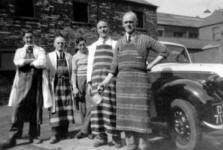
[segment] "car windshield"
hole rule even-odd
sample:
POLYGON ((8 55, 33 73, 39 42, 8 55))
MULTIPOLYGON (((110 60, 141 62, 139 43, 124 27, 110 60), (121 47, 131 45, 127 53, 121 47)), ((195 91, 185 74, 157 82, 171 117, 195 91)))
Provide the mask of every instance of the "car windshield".
POLYGON ((184 47, 173 45, 165 44, 169 51, 169 56, 162 62, 173 62, 184 63, 188 63, 190 62, 187 54, 184 47))

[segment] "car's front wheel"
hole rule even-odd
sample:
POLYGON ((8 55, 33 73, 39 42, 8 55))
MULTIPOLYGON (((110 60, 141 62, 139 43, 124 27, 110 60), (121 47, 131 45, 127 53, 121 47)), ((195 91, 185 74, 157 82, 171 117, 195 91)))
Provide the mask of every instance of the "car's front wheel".
POLYGON ((185 100, 181 99, 176 99, 171 103, 172 115, 172 121, 171 125, 173 138, 176 144, 177 149, 180 150, 193 150, 197 145, 200 139, 200 135, 201 135, 198 117, 196 110, 193 105, 185 100))

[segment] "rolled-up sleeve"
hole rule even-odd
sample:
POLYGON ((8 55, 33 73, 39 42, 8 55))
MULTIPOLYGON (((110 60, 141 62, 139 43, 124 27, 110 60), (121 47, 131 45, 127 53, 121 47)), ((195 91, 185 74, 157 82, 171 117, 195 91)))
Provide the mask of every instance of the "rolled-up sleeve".
POLYGON ((15 53, 13 63, 14 61, 15 66, 19 67, 24 65, 25 60, 22 56, 22 49, 17 49, 15 53))
POLYGON ((87 71, 87 82, 90 82, 91 80, 92 73, 93 67, 93 63, 95 51, 95 47, 96 46, 92 45, 88 47, 89 52, 88 56, 87 71))
POLYGON ((44 49, 39 47, 35 49, 37 50, 33 52, 37 53, 35 54, 34 54, 36 58, 35 59, 32 63, 36 68, 46 68, 46 54, 44 49))
POLYGON ((113 60, 111 66, 110 73, 112 73, 115 77, 117 75, 118 71, 118 60, 119 46, 119 42, 117 42, 117 43, 114 50, 113 60))
POLYGON ((151 48, 152 50, 157 52, 159 56, 164 56, 162 57, 167 58, 168 54, 169 54, 168 51, 167 47, 162 44, 156 40, 150 37, 148 37, 147 42, 148 47, 146 48, 151 48))

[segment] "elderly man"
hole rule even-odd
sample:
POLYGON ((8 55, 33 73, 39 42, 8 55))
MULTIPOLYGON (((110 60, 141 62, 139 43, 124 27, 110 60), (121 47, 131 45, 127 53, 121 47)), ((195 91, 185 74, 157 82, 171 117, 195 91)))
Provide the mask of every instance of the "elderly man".
POLYGON ((150 87, 151 87, 147 72, 156 64, 160 61, 167 56, 167 49, 161 44, 152 38, 146 35, 140 34, 135 31, 137 22, 137 18, 134 12, 127 12, 123 17, 123 26, 125 30, 125 34, 118 42, 116 46, 114 58, 112 65, 111 72, 105 79, 102 83, 99 84, 99 89, 102 85, 106 87, 110 80, 113 76, 117 76, 117 82, 116 87, 117 93, 117 129, 124 131, 128 150, 137 150, 135 149, 147 150, 149 147, 148 138, 148 134, 151 133, 150 122, 150 112, 151 94, 150 87), (150 50, 158 51, 158 56, 151 62, 147 62, 149 55, 150 50))
POLYGON ((40 133, 40 125, 42 121, 42 105, 44 104, 45 107, 48 108, 52 106, 50 93, 49 90, 47 77, 46 70, 42 70, 46 67, 46 57, 44 49, 34 44, 33 39, 33 33, 30 31, 26 31, 23 36, 23 40, 25 44, 24 47, 17 49, 14 58, 14 63, 16 67, 16 73, 11 92, 9 100, 9 106, 13 107, 12 125, 10 131, 10 136, 7 142, 3 144, 3 148, 8 148, 14 146, 16 143, 16 139, 22 134, 23 126, 24 122, 29 122, 30 126, 29 127, 29 138, 30 142, 33 142, 34 138, 36 143, 40 143, 42 141, 39 139, 40 133))
MULTIPOLYGON (((102 20, 97 23, 97 31, 99 35, 99 39, 87 48, 89 48, 88 64, 87 73, 87 80, 89 84, 90 90, 92 87, 92 95, 96 95, 98 91, 97 88, 99 83, 102 82, 109 72, 113 58, 114 49, 117 41, 112 40, 109 34, 109 30, 108 23, 102 20)), ((102 99, 101 103, 96 106, 91 112, 91 125, 92 133, 96 136, 94 146, 96 147, 104 145, 108 143, 108 138, 106 133, 110 133, 112 136, 112 142, 116 147, 120 147, 120 135, 116 131, 116 94, 115 78, 110 83, 104 90, 102 99)))
POLYGON ((50 144, 54 144, 58 142, 63 138, 65 138, 68 136, 68 132, 69 122, 75 123, 74 122, 73 110, 72 91, 71 79, 72 67, 72 57, 69 53, 65 52, 65 39, 61 36, 57 36, 54 41, 54 45, 55 49, 54 51, 49 53, 47 56, 48 63, 47 64, 49 73, 50 87, 52 94, 53 105, 50 111, 50 122, 52 129, 53 135, 50 140, 50 144))

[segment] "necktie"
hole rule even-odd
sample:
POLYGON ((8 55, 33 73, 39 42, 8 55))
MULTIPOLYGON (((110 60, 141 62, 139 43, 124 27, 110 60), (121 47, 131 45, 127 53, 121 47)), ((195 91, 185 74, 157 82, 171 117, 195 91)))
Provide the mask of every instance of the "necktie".
POLYGON ((104 39, 103 39, 102 43, 103 41, 103 43, 104 45, 106 40, 104 39))
POLYGON ((127 42, 131 42, 131 35, 128 35, 127 38, 127 42))
POLYGON ((60 52, 60 59, 63 59, 63 52, 60 52))
POLYGON ((28 58, 31 58, 33 54, 33 46, 28 46, 26 51, 28 58))

